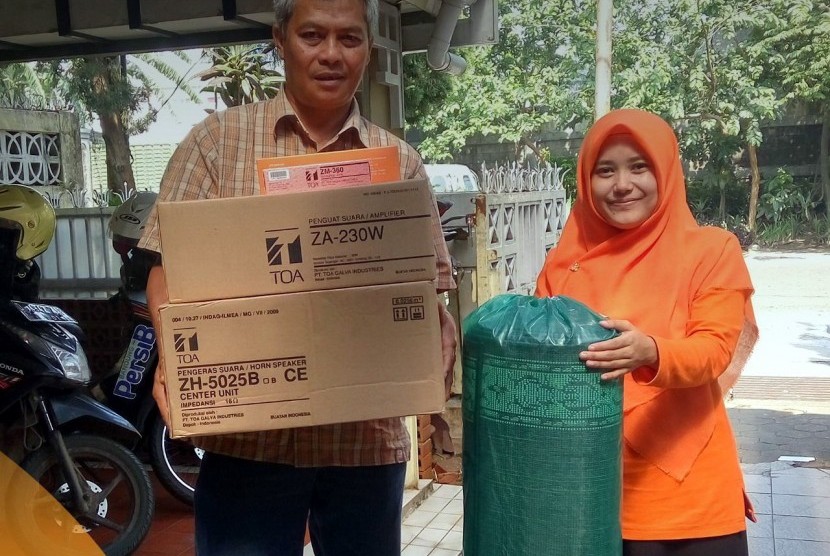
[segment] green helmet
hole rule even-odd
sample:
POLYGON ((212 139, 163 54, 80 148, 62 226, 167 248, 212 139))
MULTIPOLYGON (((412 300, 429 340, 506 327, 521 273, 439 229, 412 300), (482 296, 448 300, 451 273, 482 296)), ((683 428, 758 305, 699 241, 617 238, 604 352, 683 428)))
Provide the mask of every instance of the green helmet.
POLYGON ((27 261, 46 251, 54 235, 56 224, 56 219, 54 210, 44 197, 32 188, 19 185, 0 185, 0 227, 20 231, 15 254, 20 261, 27 261))

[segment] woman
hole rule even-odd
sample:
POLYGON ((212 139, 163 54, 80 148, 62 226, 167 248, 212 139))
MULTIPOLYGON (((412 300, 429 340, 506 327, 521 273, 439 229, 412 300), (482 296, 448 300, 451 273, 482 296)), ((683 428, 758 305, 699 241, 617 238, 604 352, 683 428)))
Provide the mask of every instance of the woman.
POLYGON ((602 373, 602 380, 624 379, 623 519, 624 555, 747 555, 745 516, 753 517, 746 497, 735 443, 721 394, 735 381, 758 335, 750 300, 753 290, 737 239, 722 229, 697 226, 687 204, 677 141, 671 128, 658 116, 638 110, 617 110, 598 120, 586 136, 578 158, 578 197, 556 249, 551 252, 537 281, 538 296, 567 295, 610 317, 602 325, 619 331, 617 338, 591 345, 580 356, 588 367, 602 373))

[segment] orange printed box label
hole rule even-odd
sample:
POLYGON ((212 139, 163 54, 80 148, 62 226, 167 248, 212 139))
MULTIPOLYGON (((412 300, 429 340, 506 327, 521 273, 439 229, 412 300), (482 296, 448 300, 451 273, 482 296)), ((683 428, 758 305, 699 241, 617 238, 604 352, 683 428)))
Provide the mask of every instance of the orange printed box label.
POLYGON ((401 180, 400 173, 399 152, 396 146, 326 152, 306 155, 259 159, 257 163, 257 170, 261 195, 339 187, 345 187, 392 182, 401 180))

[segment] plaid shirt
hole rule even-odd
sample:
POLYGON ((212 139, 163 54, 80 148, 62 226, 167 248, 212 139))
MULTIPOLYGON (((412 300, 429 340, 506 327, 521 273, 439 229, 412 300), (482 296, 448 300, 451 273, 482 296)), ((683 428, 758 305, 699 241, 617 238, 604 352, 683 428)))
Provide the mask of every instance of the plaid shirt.
MULTIPOLYGON (((401 176, 406 179, 427 177, 421 159, 413 148, 404 141, 360 116, 356 101, 340 133, 319 148, 304 129, 283 93, 275 99, 233 108, 213 114, 194 127, 172 156, 161 183, 159 200, 169 201, 253 195, 259 193, 255 162, 259 158, 392 145, 399 146, 401 176)), ((194 438, 193 443, 208 451, 241 458, 281 463, 300 467, 378 465, 403 462, 409 459, 410 440, 401 417, 371 421, 194 438)), ((433 212, 433 233, 438 273, 436 290, 454 289, 450 261, 436 208, 433 212)), ((139 247, 160 253, 156 208, 151 213, 139 247)))

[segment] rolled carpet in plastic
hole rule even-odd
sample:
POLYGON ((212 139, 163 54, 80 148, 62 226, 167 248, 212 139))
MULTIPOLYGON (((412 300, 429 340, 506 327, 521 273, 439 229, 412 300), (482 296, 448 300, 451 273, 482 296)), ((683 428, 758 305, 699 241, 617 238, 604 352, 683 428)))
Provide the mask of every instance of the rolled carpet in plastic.
POLYGON ((507 294, 491 299, 466 318, 463 325, 463 400, 464 556, 620 556, 622 549, 620 524, 622 409, 622 387, 620 381, 602 382, 597 371, 588 371, 577 355, 588 345, 617 335, 597 324, 603 318, 578 302, 565 297, 544 298, 507 294))

